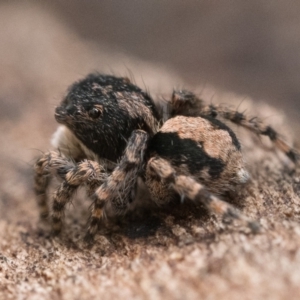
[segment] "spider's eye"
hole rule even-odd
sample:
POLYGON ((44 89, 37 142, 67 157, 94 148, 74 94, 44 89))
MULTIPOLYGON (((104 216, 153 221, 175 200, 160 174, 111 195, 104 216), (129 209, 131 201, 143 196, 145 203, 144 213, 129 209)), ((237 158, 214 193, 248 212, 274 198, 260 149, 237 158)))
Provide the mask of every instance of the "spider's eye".
POLYGON ((101 112, 100 110, 96 108, 92 108, 88 113, 91 118, 96 119, 100 117, 101 112))

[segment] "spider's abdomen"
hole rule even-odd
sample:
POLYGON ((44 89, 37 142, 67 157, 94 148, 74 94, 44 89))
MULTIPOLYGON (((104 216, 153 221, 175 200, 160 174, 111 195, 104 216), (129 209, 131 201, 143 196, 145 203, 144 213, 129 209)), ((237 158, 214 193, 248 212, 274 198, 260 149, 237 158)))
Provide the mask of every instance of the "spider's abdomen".
MULTIPOLYGON (((244 168, 240 144, 233 131, 220 121, 213 118, 193 117, 178 116, 168 120, 150 142, 149 149, 149 156, 159 156, 169 161, 179 175, 190 175, 202 183, 212 192, 219 194, 231 189, 236 185, 245 182, 248 177, 247 173, 244 168)), ((151 175, 146 175, 148 183, 151 175)))

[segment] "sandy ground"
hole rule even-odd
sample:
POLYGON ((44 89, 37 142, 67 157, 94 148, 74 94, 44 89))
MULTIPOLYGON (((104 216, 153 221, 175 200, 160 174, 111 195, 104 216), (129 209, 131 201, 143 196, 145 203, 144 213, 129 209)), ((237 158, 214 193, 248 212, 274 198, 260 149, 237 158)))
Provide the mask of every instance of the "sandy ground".
POLYGON ((260 221, 263 230, 260 234, 252 235, 237 226, 226 227, 213 216, 208 216, 201 207, 192 204, 145 212, 142 218, 131 215, 109 233, 97 236, 94 246, 89 249, 82 242, 90 203, 86 200, 83 193, 79 193, 66 213, 65 228, 62 236, 53 238, 47 225, 40 223, 33 193, 32 164, 41 151, 46 151, 51 148, 49 140, 57 125, 53 117, 54 108, 63 96, 68 85, 94 70, 121 75, 134 76, 137 84, 148 89, 155 99, 168 98, 174 86, 184 86, 200 93, 203 99, 217 103, 228 103, 254 115, 258 114, 282 133, 290 143, 298 142, 284 114, 262 102, 258 103, 246 97, 219 91, 201 82, 196 86, 190 86, 173 71, 164 67, 119 54, 107 48, 96 46, 81 39, 71 30, 47 13, 29 6, 14 7, 9 5, 2 5, 0 11, 0 27, 6 29, 0 31, 0 143, 0 299, 219 299, 298 299, 300 291, 300 218, 299 213, 300 171, 274 150, 267 140, 258 138, 241 129, 234 128, 242 142, 247 166, 252 178, 248 185, 227 200, 233 202, 252 218, 260 221))

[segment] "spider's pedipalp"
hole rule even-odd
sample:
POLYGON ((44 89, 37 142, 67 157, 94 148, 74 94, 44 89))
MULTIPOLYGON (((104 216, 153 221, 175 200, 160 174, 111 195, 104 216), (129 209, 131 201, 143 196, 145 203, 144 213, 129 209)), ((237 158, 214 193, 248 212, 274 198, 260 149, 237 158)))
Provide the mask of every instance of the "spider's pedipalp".
POLYGON ((183 175, 179 175, 177 176, 175 171, 172 167, 169 162, 164 159, 155 157, 149 160, 149 168, 156 172, 158 176, 173 188, 177 193, 183 197, 186 197, 194 201, 202 203, 208 210, 210 212, 219 215, 223 219, 236 219, 240 220, 246 224, 253 232, 257 232, 259 229, 259 224, 251 220, 245 216, 238 210, 228 203, 221 200, 208 191, 205 186, 201 184, 195 180, 191 177, 183 175))
POLYGON ((115 214, 122 214, 127 210, 128 206, 132 201, 132 192, 136 187, 138 176, 144 162, 144 152, 146 148, 148 139, 148 135, 145 131, 139 130, 134 130, 128 141, 124 154, 117 166, 107 179, 96 191, 94 195, 94 201, 90 220, 87 233, 84 239, 88 242, 92 241, 97 230, 99 222, 104 215, 108 210, 115 214))

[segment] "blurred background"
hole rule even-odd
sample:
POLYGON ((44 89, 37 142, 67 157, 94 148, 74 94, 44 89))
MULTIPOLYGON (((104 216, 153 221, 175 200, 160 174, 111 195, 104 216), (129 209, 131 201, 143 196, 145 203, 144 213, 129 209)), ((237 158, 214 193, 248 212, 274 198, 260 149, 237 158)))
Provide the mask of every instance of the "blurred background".
MULTIPOLYGON (((75 0, 71 1, 55 0, 49 2, 44 6, 75 30, 83 38, 111 46, 116 49, 147 60, 170 66, 178 72, 187 83, 196 84, 204 82, 212 83, 216 86, 226 90, 231 90, 257 98, 269 101, 286 110, 297 119, 300 106, 300 17, 300 2, 296 0, 236 1, 180 1, 176 0, 152 1, 141 1, 131 0, 127 1, 95 0, 85 1, 75 0)), ((38 5, 43 2, 37 1, 38 5)))
MULTIPOLYGON (((300 106, 299 98, 300 94, 300 3, 296 0, 277 1, 271 0, 262 1, 258 0, 246 1, 233 0, 225 1, 184 1, 172 0, 156 1, 116 0, 86 1, 78 0, 66 1, 62 0, 42 1, 2 1, 2 8, 10 6, 10 10, 6 12, 6 19, 9 23, 17 13, 14 28, 10 28, 9 34, 13 37, 18 26, 23 24, 28 8, 36 7, 36 11, 32 10, 32 18, 26 21, 33 22, 36 18, 36 27, 45 26, 48 19, 38 19, 37 14, 51 16, 56 23, 62 24, 87 42, 94 42, 98 45, 148 61, 172 68, 190 85, 207 82, 223 89, 245 94, 257 99, 268 101, 289 112, 293 118, 297 119, 300 106)), ((1 31, 7 30, 7 25, 3 24, 1 31)), ((50 35, 53 28, 47 28, 50 35)), ((27 40, 33 38, 26 35, 27 40)), ((32 30, 31 35, 36 34, 32 30)))

